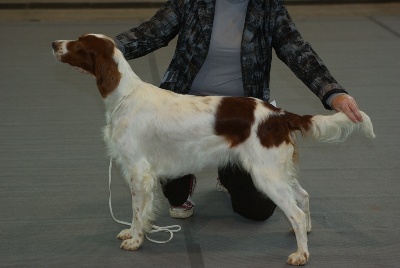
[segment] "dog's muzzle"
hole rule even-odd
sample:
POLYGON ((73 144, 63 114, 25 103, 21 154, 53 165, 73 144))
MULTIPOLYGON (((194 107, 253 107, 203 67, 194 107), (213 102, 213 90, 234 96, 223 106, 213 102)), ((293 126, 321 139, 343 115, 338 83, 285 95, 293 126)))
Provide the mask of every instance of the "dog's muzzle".
POLYGON ((54 41, 53 43, 52 41, 53 55, 59 60, 61 60, 61 55, 64 54, 63 47, 64 41, 54 41))

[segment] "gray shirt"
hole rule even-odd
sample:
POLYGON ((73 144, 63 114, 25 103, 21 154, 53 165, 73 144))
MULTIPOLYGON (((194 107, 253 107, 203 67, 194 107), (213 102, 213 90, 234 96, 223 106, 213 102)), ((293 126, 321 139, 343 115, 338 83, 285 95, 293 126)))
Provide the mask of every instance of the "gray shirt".
POLYGON ((217 0, 209 50, 205 61, 198 74, 194 80, 189 94, 196 95, 213 95, 236 96, 244 96, 240 57, 241 43, 248 0, 217 0))

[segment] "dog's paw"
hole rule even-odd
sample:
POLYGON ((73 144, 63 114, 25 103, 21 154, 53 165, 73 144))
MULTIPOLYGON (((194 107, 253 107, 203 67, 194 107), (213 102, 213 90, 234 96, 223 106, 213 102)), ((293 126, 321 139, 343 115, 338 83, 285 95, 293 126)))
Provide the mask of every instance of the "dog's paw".
POLYGON ((131 239, 132 237, 132 230, 130 229, 126 229, 122 230, 117 236, 117 239, 124 240, 131 239))
POLYGON ((120 247, 122 249, 133 251, 138 250, 143 242, 143 239, 138 239, 132 238, 123 241, 120 247))
POLYGON ((305 265, 307 262, 309 258, 309 253, 307 252, 297 252, 290 255, 287 261, 288 264, 298 266, 305 265))

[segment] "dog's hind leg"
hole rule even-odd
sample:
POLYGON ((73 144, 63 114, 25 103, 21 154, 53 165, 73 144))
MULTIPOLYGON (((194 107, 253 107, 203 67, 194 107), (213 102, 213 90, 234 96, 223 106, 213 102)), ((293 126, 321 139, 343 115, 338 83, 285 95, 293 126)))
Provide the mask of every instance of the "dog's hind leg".
POLYGON ((291 185, 289 176, 284 168, 277 168, 253 167, 251 172, 255 186, 262 192, 266 194, 285 214, 289 220, 295 233, 298 247, 297 252, 290 255, 287 262, 292 265, 304 265, 308 261, 309 255, 307 242, 306 219, 306 215, 297 205, 295 196, 291 185))
POLYGON ((132 206, 133 214, 131 228, 121 231, 117 237, 119 239, 124 240, 121 245, 121 248, 128 250, 136 250, 140 247, 144 240, 145 232, 151 229, 151 222, 153 219, 153 205, 155 181, 153 176, 148 173, 136 172, 130 176, 129 183, 132 199, 132 206))

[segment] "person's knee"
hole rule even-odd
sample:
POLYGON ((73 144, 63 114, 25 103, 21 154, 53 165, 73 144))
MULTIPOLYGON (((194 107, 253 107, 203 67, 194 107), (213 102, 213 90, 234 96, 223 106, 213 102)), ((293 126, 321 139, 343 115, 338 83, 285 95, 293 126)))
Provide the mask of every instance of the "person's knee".
POLYGON ((250 174, 248 173, 237 165, 229 165, 219 169, 219 178, 221 183, 228 191, 231 197, 232 207, 234 211, 243 217, 251 220, 260 221, 264 221, 271 217, 276 207, 275 203, 257 190, 254 185, 250 174))
POLYGON ((264 221, 270 218, 273 214, 275 210, 276 206, 271 200, 267 198, 263 198, 263 200, 259 200, 256 202, 248 202, 250 203, 242 202, 234 202, 232 199, 232 207, 234 211, 243 217, 250 220, 259 221, 264 221))

